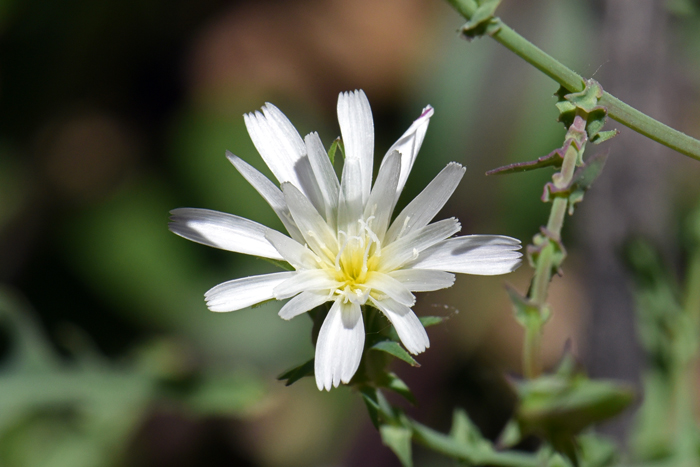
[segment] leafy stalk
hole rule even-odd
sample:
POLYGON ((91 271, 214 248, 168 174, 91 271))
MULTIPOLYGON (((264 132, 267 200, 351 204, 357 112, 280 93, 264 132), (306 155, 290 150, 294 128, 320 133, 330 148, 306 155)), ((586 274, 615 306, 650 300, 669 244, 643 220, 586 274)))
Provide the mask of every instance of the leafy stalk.
MULTIPOLYGON (((579 92, 583 90, 586 84, 585 80, 579 75, 548 54, 543 51, 508 26, 499 18, 491 16, 480 19, 481 28, 477 30, 477 35, 487 34, 562 86, 570 92, 579 92)), ((700 141, 668 126, 639 111, 605 91, 600 99, 600 104, 606 107, 610 117, 633 130, 680 153, 700 161, 700 141)), ((462 16, 471 21, 485 6, 496 2, 485 1, 480 5, 474 0, 447 0, 462 16)), ((491 12, 496 6, 490 6, 491 12)))

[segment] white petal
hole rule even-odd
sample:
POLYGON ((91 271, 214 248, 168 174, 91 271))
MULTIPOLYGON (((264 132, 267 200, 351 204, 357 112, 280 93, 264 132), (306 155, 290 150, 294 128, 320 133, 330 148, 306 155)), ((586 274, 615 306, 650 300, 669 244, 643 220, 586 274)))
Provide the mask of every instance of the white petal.
POLYGON ((308 311, 328 301, 329 301, 329 294, 310 291, 305 291, 294 297, 286 303, 278 313, 281 318, 288 320, 292 318, 308 311))
POLYGON ((425 292, 438 290, 451 287, 454 283, 456 277, 452 274, 447 272, 434 270, 408 269, 401 269, 389 273, 390 276, 397 280, 412 292, 425 292))
POLYGON ((372 114, 368 99, 362 90, 343 93, 339 95, 337 108, 338 118, 345 150, 346 164, 348 159, 360 161, 362 204, 366 202, 370 192, 373 168, 374 130, 372 114))
POLYGON ((358 235, 360 229, 360 225, 358 221, 362 215, 364 206, 362 198, 361 166, 357 160, 346 158, 343 169, 339 199, 337 228, 350 236, 354 236, 358 235))
POLYGON ((303 194, 293 185, 286 183, 282 185, 282 190, 291 213, 302 235, 307 243, 314 251, 318 255, 322 257, 327 256, 335 257, 338 250, 338 243, 335 233, 330 228, 326 222, 303 194))
POLYGON ((276 286, 274 292, 274 297, 280 300, 286 299, 304 291, 314 291, 327 290, 338 287, 341 284, 332 278, 323 270, 314 269, 297 272, 286 281, 276 286))
POLYGON ((393 222, 386 236, 386 241, 392 241, 401 235, 405 235, 428 224, 442 208, 457 187, 465 171, 463 167, 459 164, 451 162, 442 170, 420 194, 409 203, 393 222))
POLYGON ((383 248, 379 260, 378 270, 382 272, 389 272, 398 269, 407 263, 415 260, 423 250, 443 241, 460 230, 460 223, 454 218, 449 218, 433 223, 405 236, 383 248))
POLYGON ((320 329, 316 346, 314 369, 317 386, 319 390, 329 390, 333 387, 337 387, 341 382, 348 383, 356 372, 361 360, 364 344, 365 334, 361 310, 359 305, 352 303, 343 304, 339 299, 332 306, 320 329))
POLYGON ((413 311, 409 308, 391 299, 379 300, 372 299, 373 304, 390 320, 403 344, 410 353, 415 354, 421 353, 430 346, 428 335, 420 321, 413 311))
POLYGON ((265 237, 266 233, 272 230, 253 221, 230 214, 205 209, 189 208, 179 208, 171 211, 171 220, 168 228, 174 233, 192 241, 217 248, 240 253, 281 260, 283 258, 275 248, 265 237))
POLYGON ((340 185, 338 179, 324 147, 317 133, 312 133, 306 136, 305 141, 307 148, 309 160, 323 198, 325 210, 325 219, 333 229, 336 221, 338 201, 340 185))
POLYGON ((280 183, 289 182, 297 186, 318 209, 321 196, 306 153, 306 147, 300 135, 286 116, 276 107, 269 103, 262 107, 262 113, 258 111, 243 116, 250 136, 256 148, 272 172, 280 183))
POLYGON ((212 311, 218 312, 235 311, 274 298, 273 289, 278 285, 296 274, 295 272, 280 272, 270 274, 247 277, 225 282, 214 287, 205 293, 205 297, 208 308, 212 311))
POLYGON ((239 172, 258 192, 263 197, 276 213, 292 237, 299 241, 303 238, 300 233, 290 213, 285 201, 284 196, 280 189, 276 186, 260 172, 237 156, 228 151, 226 153, 229 160, 239 172))
POLYGON ((520 241, 511 237, 490 235, 472 235, 448 239, 425 250, 419 255, 417 259, 405 265, 406 268, 439 270, 459 273, 483 275, 496 275, 511 272, 519 266, 521 261, 520 241))
MULTIPOLYGON (((396 198, 397 200, 402 191, 423 141, 428 128, 429 121, 434 112, 432 106, 426 106, 423 110, 420 116, 394 144, 387 152, 387 156, 394 151, 398 151, 401 155, 401 169, 396 191, 396 198)), ((386 161, 386 156, 382 163, 382 167, 386 161)))
POLYGON ((370 272, 366 278, 365 285, 374 291, 378 291, 399 302, 407 306, 413 306, 415 303, 415 296, 400 282, 396 279, 386 274, 375 272, 370 272))
POLYGON ((383 161, 376 180, 364 211, 364 217, 368 220, 371 216, 375 216, 371 224, 372 229, 381 241, 382 240, 389 224, 396 200, 396 188, 399 178, 399 174, 401 167, 401 157, 399 153, 395 151, 386 156, 383 161))
POLYGON ((277 250, 283 257, 285 261, 289 263, 296 269, 309 269, 318 267, 320 260, 314 253, 303 245, 279 232, 271 230, 266 233, 266 238, 277 250))

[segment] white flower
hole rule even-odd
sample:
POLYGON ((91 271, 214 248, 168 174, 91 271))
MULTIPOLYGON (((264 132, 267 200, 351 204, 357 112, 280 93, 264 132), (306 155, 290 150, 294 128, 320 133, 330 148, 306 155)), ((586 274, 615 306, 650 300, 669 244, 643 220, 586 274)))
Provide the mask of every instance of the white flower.
POLYGON ((406 349, 413 354, 421 353, 430 345, 427 333, 411 308, 415 302, 414 293, 448 288, 454 283, 454 273, 494 275, 513 271, 520 263, 519 240, 503 236, 478 235, 451 237, 460 230, 460 223, 453 218, 430 223, 455 190, 465 171, 461 164, 449 163, 433 180, 392 222, 392 213, 424 138, 433 109, 429 106, 387 152, 372 187, 374 131, 369 103, 363 91, 340 93, 337 110, 345 151, 344 167, 339 181, 317 132, 303 139, 281 111, 269 102, 259 111, 244 116, 247 129, 258 151, 280 184, 280 188, 237 156, 227 153, 229 160, 274 209, 288 231, 289 236, 238 216, 203 209, 185 208, 172 210, 170 229, 184 238, 216 248, 289 262, 296 270, 235 279, 218 285, 205 294, 208 309, 219 312, 238 310, 270 299, 289 300, 278 313, 284 319, 290 319, 329 301, 334 302, 319 332, 315 354, 315 376, 319 391, 350 382, 360 364, 365 336, 361 307, 367 303, 380 310, 391 322, 406 349))

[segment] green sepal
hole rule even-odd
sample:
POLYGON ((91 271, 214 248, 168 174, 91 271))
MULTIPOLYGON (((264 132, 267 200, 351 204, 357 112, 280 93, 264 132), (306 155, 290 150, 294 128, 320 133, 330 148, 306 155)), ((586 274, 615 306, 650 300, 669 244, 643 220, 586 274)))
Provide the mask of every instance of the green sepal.
POLYGON ((314 375, 314 361, 313 357, 312 359, 299 366, 290 369, 286 371, 276 378, 281 381, 285 381, 285 386, 289 386, 299 380, 305 377, 314 375))
POLYGON ((345 153, 344 144, 339 136, 333 142, 330 147, 328 151, 328 156, 332 165, 334 165, 336 151, 339 149, 341 154, 344 159, 345 157, 345 153))
POLYGON ((447 319, 445 317, 435 316, 427 316, 423 317, 419 317, 419 319, 421 323, 425 328, 439 324, 443 322, 443 321, 447 319))
POLYGON ((379 426, 379 430, 383 444, 391 449, 396 455, 404 467, 412 467, 412 448, 411 444, 412 432, 412 428, 402 425, 384 424, 379 426))
POLYGON ((495 11, 502 0, 482 0, 480 4, 467 23, 464 24, 461 29, 461 36, 468 40, 472 40, 485 34, 493 34, 501 28, 497 27, 489 30, 489 26, 494 24, 495 11))
POLYGON ((420 365, 398 342, 390 340, 386 340, 377 343, 372 346, 371 349, 388 353, 401 360, 415 367, 419 367, 420 365))

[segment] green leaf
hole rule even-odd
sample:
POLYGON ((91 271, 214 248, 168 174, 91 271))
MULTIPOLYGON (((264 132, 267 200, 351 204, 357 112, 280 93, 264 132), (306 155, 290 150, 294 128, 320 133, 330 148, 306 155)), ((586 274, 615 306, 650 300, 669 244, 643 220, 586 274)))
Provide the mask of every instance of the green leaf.
POLYGON ((480 36, 486 33, 495 33, 496 31, 490 31, 488 28, 494 19, 495 11, 502 0, 482 0, 480 4, 467 23, 462 26, 462 36, 467 39, 470 40, 480 36))
POLYGON ((339 149, 344 159, 345 155, 344 145, 341 138, 337 137, 333 142, 330 148, 329 147, 328 155, 332 165, 334 164, 336 151, 339 149))
POLYGON ((388 353, 408 363, 412 366, 419 367, 420 365, 398 342, 389 340, 385 340, 373 345, 371 349, 388 353))
POLYGON ((514 315, 516 319, 522 326, 526 327, 532 323, 532 321, 543 323, 547 321, 551 315, 551 311, 547 305, 539 306, 521 294, 511 285, 506 282, 505 286, 513 307, 514 315))
POLYGON ((396 374, 391 372, 387 373, 388 381, 385 386, 395 392, 402 396, 412 404, 416 404, 417 402, 414 395, 404 381, 399 378, 396 374))
POLYGON ((427 327, 436 325, 441 323, 446 319, 445 317, 435 316, 426 316, 424 317, 420 317, 419 319, 422 325, 427 328, 427 327))
POLYGON ((522 431, 530 433, 535 433, 552 441, 553 436, 562 437, 567 434, 575 434, 594 423, 608 419, 618 414, 634 401, 634 392, 627 385, 605 380, 591 380, 580 374, 570 376, 558 375, 550 375, 518 384, 518 391, 521 401, 517 415, 522 431))
POLYGON ((391 449, 397 456, 404 467, 411 467, 412 465, 411 439, 412 435, 412 429, 403 426, 385 425, 381 425, 379 429, 383 444, 391 449))
POLYGON ((305 377, 314 375, 314 360, 313 358, 301 365, 288 370, 281 374, 277 379, 281 381, 286 380, 285 386, 289 386, 299 380, 305 377))
POLYGON ((579 436, 577 440, 580 452, 580 458, 584 467, 610 467, 617 464, 617 447, 614 442, 599 435, 594 433, 589 433, 579 436))
POLYGON ((614 130, 604 131, 597 133, 594 138, 591 138, 591 142, 595 144, 599 144, 604 142, 618 135, 621 132, 615 128, 614 130))
POLYGON ((378 429, 381 423, 392 422, 396 422, 396 417, 393 409, 379 389, 367 385, 359 387, 359 391, 367 407, 372 423, 378 429))
POLYGON ((485 440, 477 426, 473 423, 467 414, 463 409, 456 409, 453 413, 453 417, 452 426, 449 434, 452 438, 460 443, 468 445, 473 448, 477 449, 490 449, 490 443, 485 440))
POLYGON ((510 448, 518 444, 522 439, 522 435, 519 424, 516 420, 512 419, 506 424, 498 439, 498 447, 503 448, 510 448))

